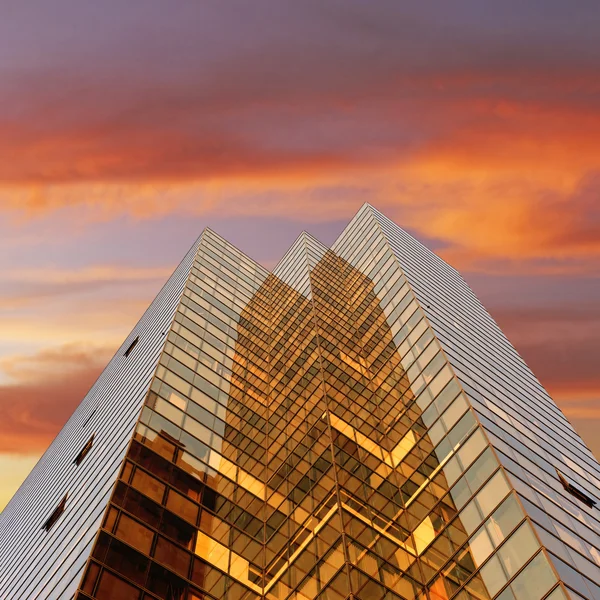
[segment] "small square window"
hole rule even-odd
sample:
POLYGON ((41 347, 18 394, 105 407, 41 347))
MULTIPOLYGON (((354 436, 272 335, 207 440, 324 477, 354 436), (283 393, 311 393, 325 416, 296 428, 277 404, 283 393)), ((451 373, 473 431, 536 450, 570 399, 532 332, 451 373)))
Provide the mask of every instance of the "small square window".
POLYGON ((47 519, 42 528, 48 532, 56 522, 61 516, 65 509, 68 494, 66 494, 62 499, 59 504, 52 513, 48 519, 47 519))
POLYGON ((75 458, 73 462, 78 466, 81 464, 85 457, 91 449, 93 444, 95 433, 91 437, 75 458))

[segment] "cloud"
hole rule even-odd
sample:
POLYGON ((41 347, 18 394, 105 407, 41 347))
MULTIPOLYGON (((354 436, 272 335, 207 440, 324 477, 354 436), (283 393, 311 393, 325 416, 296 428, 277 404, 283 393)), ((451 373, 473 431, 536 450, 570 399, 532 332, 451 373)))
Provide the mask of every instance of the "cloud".
POLYGON ((3 302, 6 307, 19 308, 36 300, 47 302, 49 298, 58 298, 64 295, 72 299, 75 295, 85 293, 98 294, 101 289, 120 286, 122 292, 125 287, 143 289, 149 285, 153 286, 160 282, 165 282, 173 270, 160 267, 133 267, 125 265, 93 265, 77 268, 53 267, 27 267, 18 269, 8 268, 3 271, 3 302))
POLYGON ((20 385, 33 382, 41 382, 60 374, 60 379, 69 374, 76 374, 96 369, 98 364, 104 364, 111 354, 106 348, 95 348, 88 345, 67 344, 59 347, 43 349, 34 355, 24 356, 12 356, 0 358, 0 369, 16 384, 20 385))
POLYGON ((600 419, 600 407, 597 401, 600 396, 600 374, 597 367, 597 350, 600 333, 600 309, 592 302, 575 307, 568 305, 551 307, 540 305, 530 308, 491 310, 495 319, 537 377, 559 404, 567 415, 581 417, 584 413, 591 417, 600 419))
MULTIPOLYGON (((214 144, 205 150, 206 137, 189 126, 168 133, 166 140, 150 121, 145 129, 130 132, 127 123, 110 134, 115 138, 98 140, 82 126, 86 147, 63 151, 60 139, 48 141, 48 157, 24 146, 22 155, 32 162, 23 173, 3 173, 2 169, 20 169, 19 146, 27 137, 18 132, 16 140, 5 139, 5 159, 0 161, 0 203, 8 216, 30 218, 79 207, 76 217, 80 227, 85 220, 110 220, 126 213, 137 218, 161 218, 171 214, 238 217, 246 215, 319 221, 349 217, 365 199, 371 202, 417 234, 444 242, 444 257, 460 269, 555 273, 598 271, 600 250, 600 221, 597 198, 600 193, 600 110, 583 116, 577 110, 530 106, 525 99, 508 108, 497 100, 478 101, 470 96, 479 92, 469 80, 459 89, 429 96, 430 83, 419 82, 413 98, 399 100, 400 107, 391 107, 403 86, 391 96, 360 101, 366 104, 333 113, 330 108, 300 107, 282 115, 268 103, 254 115, 239 107, 241 146, 227 134, 215 133, 214 144), (39 167, 52 171, 52 175, 34 172, 39 167), (186 137, 199 135, 200 145, 186 137), (557 127, 556 122, 569 123, 569 128, 557 127), (107 152, 112 156, 109 166, 104 161, 107 152)), ((237 109, 228 107, 225 115, 209 114, 189 117, 209 120, 214 128, 223 119, 227 128, 237 109)), ((172 123, 168 102, 157 122, 172 123)), ((58 130, 57 135, 70 135, 69 131, 58 130)))
POLYGON ((143 312, 152 296, 169 277, 173 269, 160 267, 136 267, 124 265, 91 265, 73 268, 53 266, 44 267, 32 266, 19 268, 9 267, 3 270, 3 283, 0 301, 0 319, 4 340, 15 338, 44 339, 48 334, 53 339, 80 338, 82 331, 105 339, 103 333, 98 331, 92 332, 91 323, 104 323, 103 328, 113 336, 115 327, 131 324, 131 319, 143 312))
POLYGON ((161 267, 135 267, 124 265, 90 265, 84 268, 72 269, 55 267, 51 268, 35 268, 35 267, 7 270, 3 271, 3 279, 13 282, 33 282, 41 284, 59 284, 82 283, 86 284, 107 283, 119 283, 125 281, 131 281, 164 280, 171 272, 161 267))
POLYGON ((9 380, 0 386, 0 453, 31 454, 45 450, 99 375, 114 351, 112 347, 99 347, 66 345, 61 347, 47 349, 30 356, 14 356, 0 360, 0 369, 9 380))
MULTIPOLYGON (((46 117, 41 106, 35 104, 22 114, 0 118, 0 182, 9 187, 26 185, 30 195, 21 197, 32 210, 56 209, 55 199, 45 193, 46 186, 86 182, 91 184, 137 182, 154 184, 217 181, 229 178, 248 180, 317 177, 325 173, 347 174, 353 170, 417 164, 434 176, 469 165, 473 176, 484 176, 491 171, 534 171, 556 176, 555 167, 560 161, 565 172, 598 167, 597 142, 600 137, 600 104, 582 109, 572 98, 563 99, 563 87, 583 86, 582 93, 595 94, 591 75, 574 77, 566 70, 557 81, 556 73, 540 75, 540 81, 518 72, 509 77, 495 73, 444 73, 394 76, 381 72, 381 79, 366 84, 368 63, 356 74, 355 89, 345 86, 320 91, 312 80, 295 82, 283 97, 267 88, 225 90, 217 84, 216 93, 226 94, 205 104, 199 82, 183 81, 173 87, 156 84, 155 97, 149 99, 144 85, 135 80, 99 87, 82 99, 75 119, 66 103, 46 117), (521 97, 524 86, 532 97, 521 97)), ((27 92, 42 101, 46 91, 34 89, 27 92)))
POLYGON ((65 296, 48 305, 43 302, 33 301, 29 303, 24 302, 19 306, 12 305, 0 318, 0 328, 2 335, 0 342, 0 355, 5 355, 17 348, 30 350, 58 344, 78 344, 85 340, 93 339, 98 344, 117 347, 147 307, 152 298, 150 294, 142 299, 131 299, 125 294, 112 298, 84 301, 65 296))
POLYGON ((548 2, 543 15, 522 3, 506 2, 484 12, 475 1, 456 2, 451 13, 431 5, 408 7, 385 1, 373 5, 351 1, 284 3, 210 5, 186 3, 167 16, 160 2, 127 5, 59 2, 50 15, 45 4, 16 6, 0 26, 0 39, 11 59, 0 63, 0 206, 11 219, 30 219, 61 212, 78 223, 129 216, 159 219, 171 214, 277 217, 317 222, 348 217, 367 199, 416 233, 439 240, 444 257, 463 270, 506 272, 598 272, 600 139, 600 88, 596 82, 600 59, 595 28, 597 5, 583 2, 575 13, 566 3, 548 2))
MULTIPOLYGON (((17 8, 0 29, 0 39, 14 52, 1 71, 0 94, 0 181, 6 185, 33 186, 24 200, 32 210, 54 209, 56 200, 43 187, 60 184, 112 182, 174 183, 230 179, 299 178, 374 166, 402 164, 416 156, 426 156, 441 168, 462 162, 481 174, 483 163, 502 168, 560 161, 586 167, 597 154, 600 103, 594 78, 600 59, 590 48, 596 34, 584 18, 586 10, 568 16, 582 23, 577 36, 564 27, 565 10, 555 9, 544 21, 521 6, 517 13, 483 16, 471 2, 464 5, 471 22, 464 24, 459 7, 453 15, 423 8, 403 8, 386 3, 371 7, 356 2, 284 4, 266 3, 251 10, 242 2, 233 2, 228 8, 189 4, 168 17, 152 2, 143 10, 111 6, 120 16, 115 20, 106 4, 101 13, 91 7, 68 5, 69 20, 40 28, 45 8, 17 8), (28 35, 36 39, 36 54, 24 49, 28 35)), ((425 170, 433 166, 419 159, 425 170)))

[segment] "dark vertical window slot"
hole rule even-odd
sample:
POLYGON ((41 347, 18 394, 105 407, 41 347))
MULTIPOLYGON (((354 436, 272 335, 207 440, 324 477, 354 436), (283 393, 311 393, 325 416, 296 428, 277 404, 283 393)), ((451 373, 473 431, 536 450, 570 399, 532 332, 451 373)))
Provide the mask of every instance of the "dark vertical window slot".
POLYGON ((96 409, 94 409, 86 419, 84 423, 82 424, 82 428, 86 428, 85 427, 89 422, 95 413, 96 411, 96 409))
POLYGON ((56 522, 61 516, 65 509, 68 494, 65 495, 50 516, 46 521, 42 527, 45 531, 49 531, 56 522))
POLYGON ((87 441, 85 445, 78 454, 73 461, 75 465, 79 466, 82 462, 91 449, 93 444, 95 434, 94 433, 88 441, 87 441))
POLYGON ((582 491, 569 482, 558 470, 556 470, 559 480, 564 489, 576 498, 591 508, 594 508, 597 502, 582 491))
POLYGON ((139 336, 137 336, 131 343, 129 347, 127 349, 124 354, 125 357, 128 357, 134 348, 137 344, 139 340, 139 336))

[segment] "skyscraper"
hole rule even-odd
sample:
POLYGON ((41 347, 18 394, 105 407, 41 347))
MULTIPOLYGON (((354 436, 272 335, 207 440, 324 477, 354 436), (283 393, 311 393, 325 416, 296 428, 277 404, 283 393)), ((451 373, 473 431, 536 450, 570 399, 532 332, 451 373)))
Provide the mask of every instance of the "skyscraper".
POLYGON ((205 230, 0 517, 0 598, 121 599, 240 599, 483 600, 600 599, 600 522, 595 504, 600 495, 600 465, 457 272, 371 206, 364 205, 330 249, 303 232, 271 274, 210 230, 205 230))

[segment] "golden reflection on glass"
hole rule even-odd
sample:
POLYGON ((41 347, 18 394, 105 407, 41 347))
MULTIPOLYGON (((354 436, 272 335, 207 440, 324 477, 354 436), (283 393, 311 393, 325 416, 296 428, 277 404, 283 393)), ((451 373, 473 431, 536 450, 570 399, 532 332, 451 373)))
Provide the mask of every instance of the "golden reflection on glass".
MULTIPOLYGON (((203 590, 219 598, 256 598, 310 600, 316 598, 403 599, 491 598, 534 555, 538 545, 518 506, 496 462, 456 380, 400 271, 389 274, 394 283, 376 289, 375 282, 332 252, 320 253, 309 274, 310 290, 306 295, 272 274, 260 281, 252 279, 241 262, 224 248, 207 250, 203 262, 195 263, 127 456, 132 464, 114 491, 106 536, 116 536, 151 561, 140 588, 159 595, 164 587, 172 598, 201 598, 203 590)), ((107 568, 113 542, 89 564, 101 586, 118 566, 107 568)))

